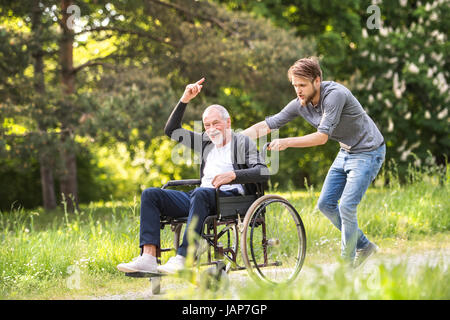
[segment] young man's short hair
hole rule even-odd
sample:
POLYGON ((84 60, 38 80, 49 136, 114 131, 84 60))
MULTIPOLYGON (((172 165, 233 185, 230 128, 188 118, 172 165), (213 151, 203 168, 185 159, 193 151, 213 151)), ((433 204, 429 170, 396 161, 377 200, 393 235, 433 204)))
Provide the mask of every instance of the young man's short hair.
POLYGON ((298 77, 302 77, 308 79, 312 82, 319 76, 322 81, 322 73, 318 59, 314 57, 310 57, 304 58, 298 60, 290 67, 288 71, 288 77, 290 82, 293 76, 298 77))

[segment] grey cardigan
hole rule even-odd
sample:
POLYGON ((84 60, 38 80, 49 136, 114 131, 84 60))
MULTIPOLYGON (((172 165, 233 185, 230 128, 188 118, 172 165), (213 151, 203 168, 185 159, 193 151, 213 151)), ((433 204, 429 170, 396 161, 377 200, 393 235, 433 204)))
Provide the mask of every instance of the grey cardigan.
MULTIPOLYGON (((256 183, 265 183, 269 180, 268 169, 264 162, 261 158, 256 146, 255 142, 245 135, 232 132, 232 160, 233 166, 236 176, 235 180, 229 183, 236 184, 242 184, 246 194, 255 194, 257 189, 256 183)), ((165 134, 175 141, 179 142, 200 154, 201 158, 200 175, 200 180, 203 176, 203 173, 207 157, 210 151, 214 146, 208 136, 205 132, 201 133, 191 131, 181 127, 183 117, 187 104, 179 102, 176 106, 169 117, 165 127, 165 134)))

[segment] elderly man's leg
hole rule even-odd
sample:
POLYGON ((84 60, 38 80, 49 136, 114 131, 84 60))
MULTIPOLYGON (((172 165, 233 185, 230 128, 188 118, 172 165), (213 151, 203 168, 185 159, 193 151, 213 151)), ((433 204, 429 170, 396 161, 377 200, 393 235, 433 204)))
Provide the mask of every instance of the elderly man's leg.
POLYGON ((188 219, 181 246, 178 249, 177 254, 186 257, 189 239, 188 231, 193 230, 197 236, 201 234, 204 221, 208 215, 210 215, 214 213, 216 209, 216 201, 215 196, 216 192, 214 188, 205 188, 199 187, 192 191, 191 195, 190 204, 189 214, 188 219), (192 223, 194 219, 195 224, 192 223))
MULTIPOLYGON (((173 273, 183 268, 184 268, 185 260, 187 253, 188 246, 190 245, 189 240, 190 235, 188 231, 193 230, 197 236, 201 235, 203 225, 206 218, 208 216, 215 213, 216 209, 216 190, 213 188, 206 188, 198 187, 190 193, 190 206, 188 219, 182 243, 177 252, 177 256, 170 259, 167 264, 158 267, 159 271, 167 273, 173 273)), ((235 196, 240 195, 236 188, 235 190, 228 191, 220 191, 220 196, 222 197, 235 196)))
MULTIPOLYGON (((179 255, 186 256, 189 243, 189 238, 188 233, 190 229, 194 230, 196 235, 201 235, 203 225, 206 218, 211 214, 215 214, 216 210, 216 189, 212 188, 204 188, 200 187, 195 189, 191 194, 189 214, 187 223, 187 227, 184 234, 182 243, 177 252, 179 255), (195 226, 190 224, 195 220, 195 226)), ((239 194, 238 189, 234 189, 229 191, 220 191, 220 197, 238 196, 239 194)))
POLYGON ((178 217, 186 217, 189 213, 190 198, 188 193, 176 190, 153 188, 149 188, 143 191, 141 198, 140 225, 140 248, 147 246, 147 250, 151 250, 149 245, 160 246, 160 222, 161 216, 178 217))
POLYGON ((150 244, 146 244, 142 246, 142 253, 145 254, 149 254, 156 257, 157 247, 156 245, 150 244))
POLYGON ((174 190, 169 190, 157 188, 148 188, 141 194, 140 229, 140 246, 142 250, 142 254, 131 262, 118 265, 118 270, 126 272, 157 272, 156 250, 160 245, 160 223, 161 215, 165 216, 178 217, 187 216, 189 212, 189 195, 185 192, 174 190))

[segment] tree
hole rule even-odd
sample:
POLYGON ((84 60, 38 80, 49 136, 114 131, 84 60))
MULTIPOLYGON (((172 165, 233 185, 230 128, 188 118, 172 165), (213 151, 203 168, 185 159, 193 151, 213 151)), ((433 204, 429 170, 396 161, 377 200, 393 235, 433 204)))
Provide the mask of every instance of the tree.
POLYGON ((283 28, 296 30, 296 34, 300 37, 311 36, 317 41, 317 54, 320 58, 325 80, 334 80, 342 82, 348 86, 377 124, 385 137, 388 146, 387 161, 395 160, 400 166, 403 172, 411 159, 417 166, 431 161, 428 152, 432 154, 432 163, 444 164, 450 153, 448 105, 449 62, 446 58, 449 47, 448 37, 450 8, 447 1, 420 1, 410 0, 388 1, 365 1, 347 0, 343 1, 285 0, 252 1, 244 0, 217 0, 233 10, 246 10, 258 16, 267 17, 283 28), (373 25, 373 18, 379 18, 380 28, 373 25))
POLYGON ((77 2, 75 8, 70 0, 32 2, 24 1, 1 1, 1 37, 6 40, 0 48, 1 55, 6 57, 2 66, 0 94, 2 99, 0 116, 2 143, 0 152, 14 159, 20 157, 21 150, 40 159, 43 202, 46 208, 54 207, 52 195, 58 188, 53 183, 53 178, 59 182, 59 189, 69 201, 71 196, 78 203, 78 188, 76 155, 80 150, 77 139, 87 138, 99 143, 121 141, 131 145, 143 139, 149 146, 152 138, 162 135, 163 121, 178 97, 175 93, 188 82, 203 76, 207 76, 208 82, 204 97, 193 104, 186 116, 187 120, 199 119, 199 106, 213 100, 227 99, 229 90, 239 89, 241 93, 236 96, 240 105, 234 106, 238 124, 252 122, 241 115, 249 110, 247 97, 251 97, 254 108, 252 113, 260 118, 278 96, 292 94, 287 82, 276 81, 298 53, 313 52, 312 45, 308 46, 293 37, 292 33, 275 28, 269 23, 252 18, 247 14, 235 14, 207 1, 166 1, 150 0, 77 2), (274 50, 273 45, 276 41, 284 47, 294 46, 298 52, 274 50))
POLYGON ((2 36, 9 40, 2 48, 2 54, 6 59, 1 70, 2 76, 1 90, 0 92, 2 99, 6 103, 2 106, 2 118, 17 115, 23 119, 28 116, 28 124, 33 121, 32 126, 36 129, 33 135, 22 134, 18 136, 8 134, 8 138, 16 140, 19 144, 15 144, 12 151, 18 153, 21 140, 26 139, 31 142, 27 146, 24 151, 38 150, 38 157, 40 166, 43 201, 44 207, 52 210, 56 205, 53 177, 53 161, 49 155, 52 151, 49 147, 51 139, 45 134, 40 138, 46 129, 45 119, 39 115, 47 109, 46 90, 44 75, 44 57, 46 53, 43 48, 48 44, 49 33, 47 28, 51 23, 48 18, 43 16, 38 0, 21 5, 14 3, 5 6, 2 2, 2 11, 10 17, 19 17, 18 23, 23 25, 21 18, 27 17, 29 27, 26 37, 22 32, 26 27, 18 28, 16 33, 10 31, 16 28, 9 26, 1 29, 2 36), (27 76, 27 68, 30 64, 34 70, 33 76, 27 76), (18 105, 25 106, 19 110, 18 105))
MULTIPOLYGON (((56 205, 54 192, 53 171, 57 171, 60 190, 67 200, 70 208, 72 204, 71 199, 78 201, 76 158, 77 146, 74 140, 78 132, 83 131, 81 123, 90 110, 95 109, 95 103, 84 94, 83 83, 76 83, 82 71, 92 67, 107 66, 99 59, 93 59, 74 66, 74 45, 76 36, 83 34, 86 30, 74 32, 73 28, 74 16, 70 13, 83 11, 89 23, 85 26, 89 33, 97 33, 100 38, 108 38, 112 35, 102 35, 108 28, 98 27, 101 8, 109 8, 106 1, 93 4, 86 2, 74 7, 71 1, 64 0, 59 3, 54 1, 38 1, 30 2, 3 2, 1 11, 9 16, 3 20, 5 27, 2 31, 6 38, 18 39, 19 44, 13 48, 7 46, 15 43, 13 39, 3 50, 7 54, 15 50, 20 53, 10 58, 12 65, 23 66, 16 70, 4 69, 4 89, 2 93, 5 103, 1 105, 2 111, 2 119, 14 119, 11 124, 21 124, 26 128, 26 132, 19 135, 9 133, 11 127, 3 126, 3 137, 9 150, 18 151, 20 145, 25 144, 27 150, 37 150, 40 161, 44 208, 51 209, 56 205), (12 24, 8 26, 8 20, 18 22, 20 26, 12 24), (45 65, 53 65, 52 71, 45 70, 45 65)), ((122 16, 115 16, 117 23, 108 23, 109 30, 121 35, 139 35, 142 39, 153 38, 150 32, 138 31, 132 26, 125 29, 118 27, 122 16)), ((115 56, 111 53, 110 60, 122 58, 127 55, 121 55, 116 52, 115 56)), ((112 10, 108 10, 101 20, 112 18, 112 10)), ((137 1, 130 5, 135 5, 142 2, 137 1)), ((130 41, 130 46, 137 44, 130 41)), ((128 9, 122 5, 124 11, 128 9)))
POLYGON ((449 88, 450 63, 446 57, 450 47, 448 40, 448 31, 450 27, 450 7, 446 1, 404 1, 395 2, 381 1, 378 4, 381 14, 380 30, 365 24, 362 33, 363 37, 359 45, 359 56, 354 60, 358 71, 353 80, 355 91, 371 114, 375 116, 385 136, 388 148, 387 159, 395 159, 400 165, 402 171, 406 169, 407 163, 411 161, 418 166, 430 164, 429 151, 434 159, 432 163, 445 164, 450 152, 448 105, 450 101, 449 88))
POLYGON ((354 73, 353 59, 357 45, 361 36, 361 12, 366 8, 357 0, 330 1, 324 0, 272 0, 262 1, 240 0, 217 0, 217 2, 226 4, 230 9, 238 11, 244 10, 250 12, 254 15, 268 18, 278 26, 287 29, 293 30, 300 39, 313 39, 316 45, 314 54, 320 58, 324 75, 327 79, 346 80, 354 73))

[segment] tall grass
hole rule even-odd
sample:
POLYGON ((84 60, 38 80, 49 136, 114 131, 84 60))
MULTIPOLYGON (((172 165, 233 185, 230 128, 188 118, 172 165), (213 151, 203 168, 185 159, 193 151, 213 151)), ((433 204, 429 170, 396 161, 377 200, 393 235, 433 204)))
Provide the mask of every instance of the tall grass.
MULTIPOLYGON (((394 163, 393 169, 381 173, 379 178, 368 191, 359 205, 357 211, 359 228, 370 238, 388 238, 392 237, 406 239, 450 231, 450 194, 449 190, 450 182, 450 174, 448 170, 437 169, 433 167, 426 170, 411 166, 408 171, 409 179, 407 184, 401 185, 394 163), (390 182, 386 188, 386 180, 390 182)), ((327 244, 331 241, 340 241, 340 233, 324 216, 316 207, 319 192, 310 186, 306 192, 294 191, 281 193, 297 208, 304 222, 308 240, 308 247, 315 249, 327 244)))
POLYGON ((275 286, 265 286, 249 281, 221 281, 217 290, 210 290, 200 281, 200 287, 190 286, 183 289, 169 292, 169 298, 178 300, 189 299, 227 299, 260 300, 365 300, 369 299, 384 300, 402 299, 409 300, 422 299, 431 300, 450 299, 450 289, 448 285, 450 278, 450 272, 443 259, 435 265, 424 264, 412 271, 406 262, 390 264, 379 263, 364 271, 349 269, 345 264, 339 264, 331 271, 314 264, 308 271, 302 271, 294 283, 275 286))
MULTIPOLYGON (((129 261, 139 254, 139 203, 136 199, 128 202, 112 201, 92 203, 71 214, 63 210, 45 212, 41 209, 28 211, 16 206, 9 211, 0 213, 0 299, 12 299, 50 297, 69 297, 75 292, 66 284, 74 265, 93 283, 86 287, 94 292, 100 282, 109 290, 116 279, 125 279, 116 268, 117 264, 129 261)), ((443 180, 440 175, 411 170, 411 183, 401 186, 394 174, 389 173, 390 186, 386 187, 384 181, 387 173, 378 181, 376 187, 371 187, 358 208, 358 220, 361 228, 369 238, 381 241, 388 239, 422 239, 442 233, 446 240, 450 229, 449 174, 443 180)), ((447 267, 426 267, 411 280, 410 276, 402 275, 403 266, 399 265, 393 269, 379 269, 380 284, 375 291, 367 287, 367 277, 359 276, 347 279, 342 270, 338 268, 334 275, 335 279, 324 280, 325 276, 318 271, 312 279, 300 282, 298 291, 278 289, 258 291, 259 295, 252 294, 252 284, 239 289, 241 298, 307 299, 362 298, 374 299, 408 298, 450 298, 446 284, 450 281, 447 267), (421 281, 425 296, 419 291, 421 281)), ((340 233, 316 208, 318 193, 312 186, 305 191, 276 192, 286 197, 297 209, 304 222, 308 240, 307 251, 307 263, 313 261, 310 256, 332 263, 339 254, 340 233)), ((171 246, 172 232, 166 227, 161 236, 163 246, 171 246)), ((183 297, 216 297, 196 291, 188 293, 183 297)), ((173 253, 163 255, 164 260, 173 253)), ((229 293, 222 293, 225 299, 229 293)))

